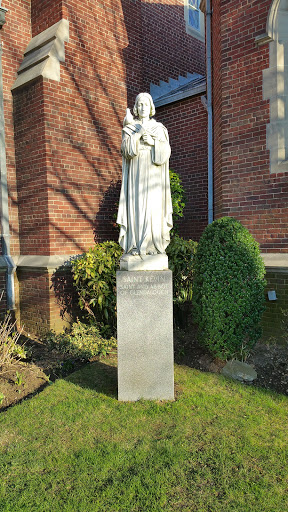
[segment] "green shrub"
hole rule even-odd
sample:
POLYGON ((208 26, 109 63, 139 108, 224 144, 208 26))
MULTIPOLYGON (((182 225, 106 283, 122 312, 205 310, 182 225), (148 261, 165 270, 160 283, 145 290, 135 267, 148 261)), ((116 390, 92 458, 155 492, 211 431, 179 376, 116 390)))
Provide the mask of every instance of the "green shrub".
POLYGON ((184 303, 192 301, 192 287, 193 267, 195 252, 196 254, 197 242, 190 240, 185 240, 177 235, 175 234, 166 250, 169 260, 169 267, 173 274, 173 300, 175 304, 180 305, 184 303))
POLYGON ((245 358, 261 335, 259 324, 264 308, 265 267, 259 251, 259 246, 247 229, 238 221, 228 216, 215 221, 206 228, 200 240, 195 258, 193 290, 194 317, 199 327, 199 338, 209 349, 216 356, 222 359, 237 357, 245 358))
POLYGON ((72 270, 74 282, 78 292, 79 298, 79 304, 82 310, 86 312, 88 318, 92 318, 102 327, 102 332, 113 333, 116 328, 116 296, 115 292, 116 286, 116 271, 118 268, 120 258, 122 254, 122 250, 118 243, 112 241, 108 241, 103 243, 98 243, 86 253, 72 262, 72 270))
POLYGON ((171 231, 172 238, 174 234, 178 233, 178 223, 179 219, 183 217, 183 211, 185 207, 186 201, 184 190, 182 185, 181 180, 178 174, 172 170, 169 170, 170 182, 171 193, 173 212, 173 227, 171 231))
POLYGON ((105 355, 117 347, 117 342, 115 338, 111 337, 109 340, 102 337, 99 328, 95 325, 86 325, 77 320, 77 322, 73 323, 71 330, 69 331, 57 334, 51 330, 45 337, 45 341, 51 349, 55 349, 62 353, 66 353, 76 358, 85 359, 87 360, 93 357, 100 355, 100 356, 105 355))

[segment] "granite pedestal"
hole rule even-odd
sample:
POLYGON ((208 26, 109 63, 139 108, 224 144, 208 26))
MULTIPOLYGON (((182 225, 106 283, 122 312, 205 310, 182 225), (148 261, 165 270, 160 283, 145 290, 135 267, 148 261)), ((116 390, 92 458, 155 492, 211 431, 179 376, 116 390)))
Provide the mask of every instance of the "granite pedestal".
POLYGON ((117 271, 117 327, 118 349, 118 400, 123 401, 136 401, 140 399, 157 400, 174 400, 173 317, 172 290, 172 273, 169 269, 159 271, 117 271))

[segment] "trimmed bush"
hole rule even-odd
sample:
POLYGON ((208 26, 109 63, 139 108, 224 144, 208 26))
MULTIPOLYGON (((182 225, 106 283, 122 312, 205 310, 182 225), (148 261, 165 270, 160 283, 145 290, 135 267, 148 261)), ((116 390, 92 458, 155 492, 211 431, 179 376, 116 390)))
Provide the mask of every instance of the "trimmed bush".
POLYGON ((199 327, 199 340, 206 345, 212 354, 222 359, 239 358, 245 359, 261 335, 259 323, 264 310, 265 266, 260 254, 259 246, 247 229, 237 219, 225 217, 215 221, 206 228, 200 240, 195 258, 193 292, 194 318, 199 327))

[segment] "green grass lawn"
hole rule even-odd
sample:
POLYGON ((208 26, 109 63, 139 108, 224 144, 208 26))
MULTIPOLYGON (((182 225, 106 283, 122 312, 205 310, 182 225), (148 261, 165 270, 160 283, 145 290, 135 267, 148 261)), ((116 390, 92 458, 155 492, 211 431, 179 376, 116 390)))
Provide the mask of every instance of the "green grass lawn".
POLYGON ((38 395, 2 413, 0 417, 0 468, 1 474, 0 511, 18 512, 95 512, 174 511, 221 512, 288 512, 287 448, 288 438, 288 401, 287 397, 229 381, 218 375, 207 374, 185 367, 175 366, 175 379, 177 390, 177 400, 169 403, 140 401, 136 403, 118 403, 116 396, 116 362, 106 362, 89 364, 64 380, 58 380, 38 395))

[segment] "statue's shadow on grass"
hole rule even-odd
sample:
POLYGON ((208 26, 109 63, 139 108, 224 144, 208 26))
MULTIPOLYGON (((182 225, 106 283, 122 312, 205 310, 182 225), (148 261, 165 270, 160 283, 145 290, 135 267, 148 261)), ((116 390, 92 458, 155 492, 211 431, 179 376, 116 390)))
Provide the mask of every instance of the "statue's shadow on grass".
POLYGON ((116 399, 118 395, 117 382, 117 367, 110 364, 106 364, 99 361, 94 361, 86 365, 80 370, 69 375, 65 380, 86 389, 94 390, 97 392, 116 399))

